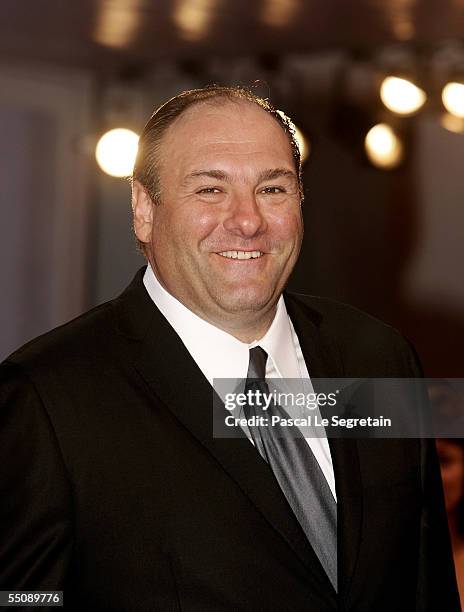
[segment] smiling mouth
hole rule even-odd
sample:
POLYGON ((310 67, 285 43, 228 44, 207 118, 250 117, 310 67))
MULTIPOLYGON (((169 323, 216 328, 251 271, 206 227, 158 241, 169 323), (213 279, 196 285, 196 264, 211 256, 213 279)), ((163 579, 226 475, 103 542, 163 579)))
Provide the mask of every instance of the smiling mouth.
POLYGON ((252 259, 257 259, 263 256, 265 254, 260 251, 224 251, 222 252, 218 252, 217 254, 223 257, 231 259, 247 260, 252 259))

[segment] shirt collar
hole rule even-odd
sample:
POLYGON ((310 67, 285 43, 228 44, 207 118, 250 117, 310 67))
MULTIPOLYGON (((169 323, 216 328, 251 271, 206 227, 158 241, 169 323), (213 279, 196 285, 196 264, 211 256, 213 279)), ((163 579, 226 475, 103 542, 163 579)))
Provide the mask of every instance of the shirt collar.
POLYGON ((283 296, 278 301, 276 314, 270 327, 264 336, 259 340, 252 343, 249 348, 259 345, 266 351, 269 357, 273 362, 276 372, 278 378, 300 378, 300 373, 292 333, 290 320, 286 308, 283 296))
POLYGON ((299 378, 300 374, 293 339, 290 320, 287 313, 283 296, 279 298, 276 314, 270 327, 262 338, 249 344, 243 342, 199 317, 168 292, 164 288, 157 279, 149 263, 142 280, 152 300, 174 329, 205 376, 212 385, 215 378, 224 378, 245 379, 247 375, 250 348, 259 345, 266 351, 272 360, 278 376, 286 378, 299 378))

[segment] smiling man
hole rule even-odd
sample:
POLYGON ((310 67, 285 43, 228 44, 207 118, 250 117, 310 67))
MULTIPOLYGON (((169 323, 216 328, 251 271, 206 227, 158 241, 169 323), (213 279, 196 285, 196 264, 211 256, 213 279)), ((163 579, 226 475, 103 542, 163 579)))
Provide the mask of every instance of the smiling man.
MULTIPOLYGON (((278 121, 255 103, 245 102, 229 92, 227 98, 212 95, 203 102, 188 106, 164 132, 157 162, 159 190, 153 206, 151 185, 139 175, 139 160, 134 173, 133 200, 136 233, 140 241, 147 245, 147 255, 155 275, 166 290, 201 318, 246 342, 262 337, 269 327, 274 316, 277 301, 299 254, 303 231, 300 204, 299 166, 294 157, 289 134, 283 130, 284 120, 278 121)), ((194 94, 178 100, 179 105, 195 99, 194 94)))
POLYGON ((434 444, 426 440, 353 440, 274 436, 258 426, 230 440, 213 436, 213 381, 218 378, 244 379, 247 393, 266 389, 266 380, 356 377, 417 377, 421 371, 410 346, 395 330, 354 309, 320 298, 293 295, 283 290, 299 254, 303 234, 301 164, 290 121, 267 102, 240 88, 213 87, 181 93, 156 111, 143 130, 133 177, 132 204, 136 237, 148 262, 122 295, 19 349, 0 366, 0 489, 1 495, 0 590, 64 590, 65 608, 78 610, 303 611, 458 611, 459 607, 434 444))

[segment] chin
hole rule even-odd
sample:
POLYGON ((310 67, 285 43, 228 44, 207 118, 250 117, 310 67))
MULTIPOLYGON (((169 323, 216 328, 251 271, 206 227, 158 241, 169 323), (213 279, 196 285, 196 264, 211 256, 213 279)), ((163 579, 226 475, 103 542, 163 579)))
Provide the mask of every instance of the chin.
POLYGON ((273 292, 269 291, 257 292, 256 290, 244 291, 242 290, 234 292, 234 294, 227 296, 224 294, 218 296, 218 302, 223 309, 231 313, 248 312, 258 312, 266 308, 272 300, 273 292))

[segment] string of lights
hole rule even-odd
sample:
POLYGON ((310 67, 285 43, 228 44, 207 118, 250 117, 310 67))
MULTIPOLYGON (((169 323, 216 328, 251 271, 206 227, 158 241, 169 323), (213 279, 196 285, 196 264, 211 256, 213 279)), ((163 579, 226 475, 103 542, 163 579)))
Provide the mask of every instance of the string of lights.
MULTIPOLYGON (((464 45, 454 40, 427 52, 417 52, 405 46, 383 49, 375 55, 361 60, 342 57, 344 82, 351 91, 357 86, 355 74, 360 62, 367 76, 369 94, 357 91, 359 111, 369 117, 378 117, 378 121, 373 121, 366 127, 363 142, 365 156, 372 165, 385 171, 398 167, 405 158, 407 147, 401 128, 401 122, 407 121, 423 112, 433 113, 444 129, 464 135, 464 45)), ((184 67, 174 66, 173 71, 178 71, 178 82, 185 82, 186 65, 193 86, 218 81, 217 73, 234 74, 235 82, 253 82, 257 76, 264 75, 264 82, 273 101, 276 91, 287 108, 293 106, 292 116, 296 121, 310 113, 314 97, 319 101, 323 94, 315 91, 318 85, 313 83, 314 58, 288 57, 269 62, 269 58, 235 62, 234 70, 227 70, 227 66, 217 66, 215 62, 198 66, 186 63, 184 67), (296 92, 301 99, 292 102, 296 92)), ((138 133, 134 131, 133 102, 127 100, 141 94, 143 83, 134 91, 120 94, 124 87, 120 82, 118 101, 113 103, 113 110, 105 132, 98 141, 95 154, 98 164, 105 173, 115 177, 128 177, 131 173, 137 151, 138 133), (114 112, 116 105, 120 110, 114 112), (126 101, 121 105, 122 97, 126 101)), ((307 160, 313 147, 310 136, 297 126, 296 137, 302 153, 303 161, 307 160)), ((346 95, 339 86, 336 90, 339 95, 346 95)), ((318 81, 321 90, 328 86, 318 81)))

